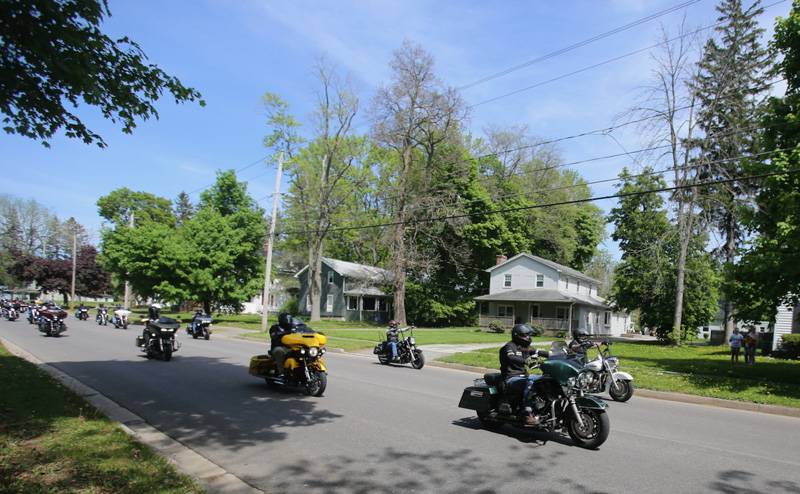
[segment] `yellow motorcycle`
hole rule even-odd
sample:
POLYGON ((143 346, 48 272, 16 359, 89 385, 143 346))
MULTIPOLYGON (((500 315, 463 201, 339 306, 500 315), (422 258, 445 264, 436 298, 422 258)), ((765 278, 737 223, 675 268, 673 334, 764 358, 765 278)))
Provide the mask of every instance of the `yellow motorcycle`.
POLYGON ((278 372, 271 354, 258 355, 251 358, 249 369, 249 373, 256 377, 265 379, 266 383, 271 386, 280 386, 303 387, 308 395, 318 397, 323 395, 327 384, 327 368, 323 357, 326 352, 325 346, 327 339, 325 335, 308 330, 284 335, 280 341, 290 350, 285 359, 283 372, 278 372))

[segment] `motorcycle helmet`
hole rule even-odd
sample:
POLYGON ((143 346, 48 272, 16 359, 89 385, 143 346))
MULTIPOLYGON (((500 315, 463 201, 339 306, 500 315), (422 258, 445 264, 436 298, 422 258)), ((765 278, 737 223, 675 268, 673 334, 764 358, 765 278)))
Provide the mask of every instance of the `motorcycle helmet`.
POLYGON ((292 316, 288 313, 281 313, 278 317, 278 326, 285 330, 290 331, 294 329, 294 321, 292 316))
POLYGON ((388 323, 389 328, 396 329, 398 326, 398 322, 393 319, 388 322, 388 323))
POLYGON ((528 325, 524 324, 518 324, 513 327, 511 332, 512 336, 512 341, 518 345, 525 347, 529 346, 531 342, 531 336, 533 335, 533 331, 528 325))
POLYGON ((155 303, 150 305, 148 309, 148 313, 149 319, 155 321, 159 319, 160 315, 161 304, 155 303))
POLYGON ((584 329, 575 329, 573 332, 574 338, 579 341, 583 341, 587 339, 589 337, 589 333, 584 329))

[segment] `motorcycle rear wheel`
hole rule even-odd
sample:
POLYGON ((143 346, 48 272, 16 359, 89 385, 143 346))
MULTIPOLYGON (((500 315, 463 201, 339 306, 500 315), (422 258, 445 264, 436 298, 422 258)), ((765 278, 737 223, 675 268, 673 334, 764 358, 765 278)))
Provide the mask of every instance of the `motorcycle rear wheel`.
POLYGON ((588 449, 596 449, 606 441, 610 431, 610 422, 607 413, 594 410, 589 410, 585 409, 580 411, 581 419, 584 424, 582 428, 576 417, 570 416, 567 420, 567 427, 568 433, 577 446, 588 449))
POLYGON ((322 396, 326 388, 327 384, 327 377, 325 372, 315 371, 311 372, 312 379, 305 384, 305 391, 309 396, 320 397, 322 396))
POLYGON ((620 402, 625 402, 629 400, 632 396, 634 392, 634 387, 632 381, 617 381, 616 383, 612 383, 609 390, 609 394, 613 400, 620 402))

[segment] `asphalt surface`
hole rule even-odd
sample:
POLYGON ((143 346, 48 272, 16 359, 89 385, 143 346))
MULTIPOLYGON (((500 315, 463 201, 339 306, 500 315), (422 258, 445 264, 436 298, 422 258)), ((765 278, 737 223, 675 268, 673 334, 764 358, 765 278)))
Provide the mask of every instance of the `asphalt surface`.
POLYGON ((631 492, 800 493, 800 419, 635 397, 627 404, 610 403, 611 434, 607 442, 596 452, 573 447, 567 437, 505 429, 497 433, 481 429, 471 412, 456 407, 462 391, 477 375, 465 372, 428 366, 419 371, 406 367, 383 367, 370 357, 328 353, 329 383, 324 398, 310 398, 299 392, 272 390, 247 372, 249 357, 266 349, 260 344, 212 337, 211 341, 193 340, 183 332, 178 336, 183 346, 170 363, 144 359, 133 341, 142 328, 134 325, 126 331, 68 319, 69 329, 61 338, 46 338, 24 320, 0 322, 0 335, 52 365, 112 398, 162 431, 256 487, 269 492, 353 493, 428 492, 444 493, 489 492, 631 492))

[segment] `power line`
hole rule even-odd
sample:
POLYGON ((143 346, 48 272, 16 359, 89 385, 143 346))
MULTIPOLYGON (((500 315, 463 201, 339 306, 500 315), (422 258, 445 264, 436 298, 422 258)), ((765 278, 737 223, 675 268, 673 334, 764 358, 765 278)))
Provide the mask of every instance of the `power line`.
POLYGON ((568 52, 627 30, 699 2, 701 0, 690 0, 639 19, 635 21, 594 36, 560 49, 554 51, 481 78, 473 82, 457 87, 458 91, 470 88, 535 64, 558 56, 568 52))
MULTIPOLYGON (((630 193, 621 193, 602 196, 596 196, 584 199, 574 199, 544 204, 528 205, 465 213, 461 213, 428 218, 420 218, 403 221, 394 221, 367 225, 347 226, 328 228, 328 232, 356 230, 423 223, 495 214, 512 212, 591 202, 602 200, 641 195, 648 193, 658 193, 674 191, 696 187, 702 187, 748 180, 792 173, 800 172, 800 168, 795 170, 783 171, 708 181, 685 185, 679 185, 630 193)), ((312 230, 281 231, 285 235, 313 234, 312 230)), ((743 156, 722 160, 708 161, 701 164, 706 165, 736 159, 747 159, 753 156, 743 156)), ((771 154, 786 150, 784 148, 759 154, 771 154)), ((675 170, 673 168, 662 172, 675 170)))
MULTIPOLYGON (((246 165, 235 170, 236 173, 240 173, 245 170, 249 169, 258 164, 261 163, 271 156, 270 155, 266 155, 246 165)), ((214 183, 208 184, 193 190, 187 193, 188 195, 192 195, 214 185, 214 183)))

